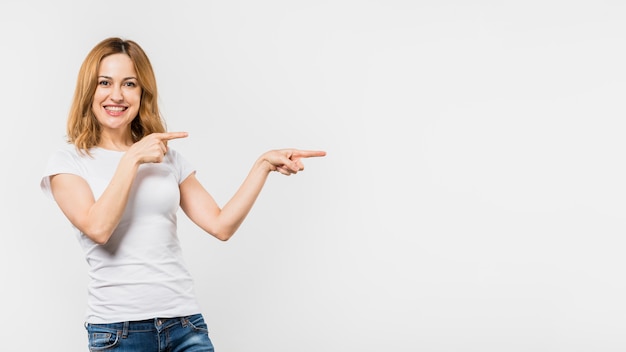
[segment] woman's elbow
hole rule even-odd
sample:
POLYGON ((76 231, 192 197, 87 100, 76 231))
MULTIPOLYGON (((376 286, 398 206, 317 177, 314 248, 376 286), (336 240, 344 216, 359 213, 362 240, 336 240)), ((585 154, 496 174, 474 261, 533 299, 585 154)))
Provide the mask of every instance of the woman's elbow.
POLYGON ((199 227, 207 233, 211 235, 221 241, 228 241, 235 233, 238 229, 239 225, 226 224, 216 221, 211 223, 198 223, 199 227))
POLYGON ((221 241, 225 242, 229 240, 232 236, 235 233, 233 232, 217 232, 215 233, 211 233, 214 237, 221 241))
POLYGON ((82 231, 82 233, 95 243, 99 245, 104 245, 108 242, 112 235, 112 231, 105 230, 101 229, 100 230, 96 229, 88 229, 90 230, 82 231))

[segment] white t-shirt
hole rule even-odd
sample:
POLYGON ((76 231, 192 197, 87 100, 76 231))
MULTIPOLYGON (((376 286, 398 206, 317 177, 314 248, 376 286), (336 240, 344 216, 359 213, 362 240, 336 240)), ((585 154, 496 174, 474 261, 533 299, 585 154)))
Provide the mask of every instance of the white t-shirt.
MULTIPOLYGON (((126 208, 119 224, 108 242, 103 245, 98 245, 72 225, 74 231, 84 252, 89 269, 89 278, 86 323, 106 323, 184 316, 202 312, 195 297, 193 280, 185 265, 177 233, 177 213, 180 201, 179 184, 195 171, 187 161, 170 147, 162 163, 143 164, 139 167, 126 208)), ((85 179, 91 188, 95 199, 99 198, 108 185, 124 153, 98 148, 91 148, 92 157, 79 154, 73 145, 69 145, 52 154, 44 173, 40 186, 44 193, 53 199, 50 187, 50 176, 62 173, 75 174, 85 179)))

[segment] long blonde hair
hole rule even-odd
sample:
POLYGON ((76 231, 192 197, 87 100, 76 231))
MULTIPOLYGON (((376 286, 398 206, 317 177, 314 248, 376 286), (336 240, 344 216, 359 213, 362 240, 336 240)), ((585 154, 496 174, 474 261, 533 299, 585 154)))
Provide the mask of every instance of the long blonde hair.
POLYGON ((156 79, 151 63, 144 51, 136 42, 115 37, 111 37, 100 42, 91 50, 81 65, 77 80, 76 87, 67 122, 67 141, 75 145, 78 150, 89 154, 89 149, 95 146, 100 142, 101 128, 92 110, 94 95, 97 87, 99 67, 102 60, 109 55, 120 53, 128 55, 133 63, 137 74, 138 84, 142 89, 140 107, 137 115, 131 123, 131 134, 134 143, 151 133, 166 131, 166 125, 159 110, 156 79))

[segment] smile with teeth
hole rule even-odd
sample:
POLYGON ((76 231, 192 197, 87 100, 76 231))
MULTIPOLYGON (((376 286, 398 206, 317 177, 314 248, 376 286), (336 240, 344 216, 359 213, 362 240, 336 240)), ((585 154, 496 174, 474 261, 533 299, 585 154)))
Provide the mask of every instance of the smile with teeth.
POLYGON ((126 107, 116 106, 105 106, 105 109, 109 111, 115 112, 119 112, 123 111, 127 109, 126 107))

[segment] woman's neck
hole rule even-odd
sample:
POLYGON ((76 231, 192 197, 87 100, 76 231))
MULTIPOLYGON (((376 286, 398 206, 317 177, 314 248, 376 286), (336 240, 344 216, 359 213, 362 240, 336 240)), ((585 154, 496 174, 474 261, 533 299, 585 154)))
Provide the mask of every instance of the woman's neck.
POLYGON ((133 143, 133 141, 129 134, 121 135, 112 135, 109 133, 102 133, 100 140, 97 146, 104 149, 119 151, 124 151, 128 150, 133 143))

